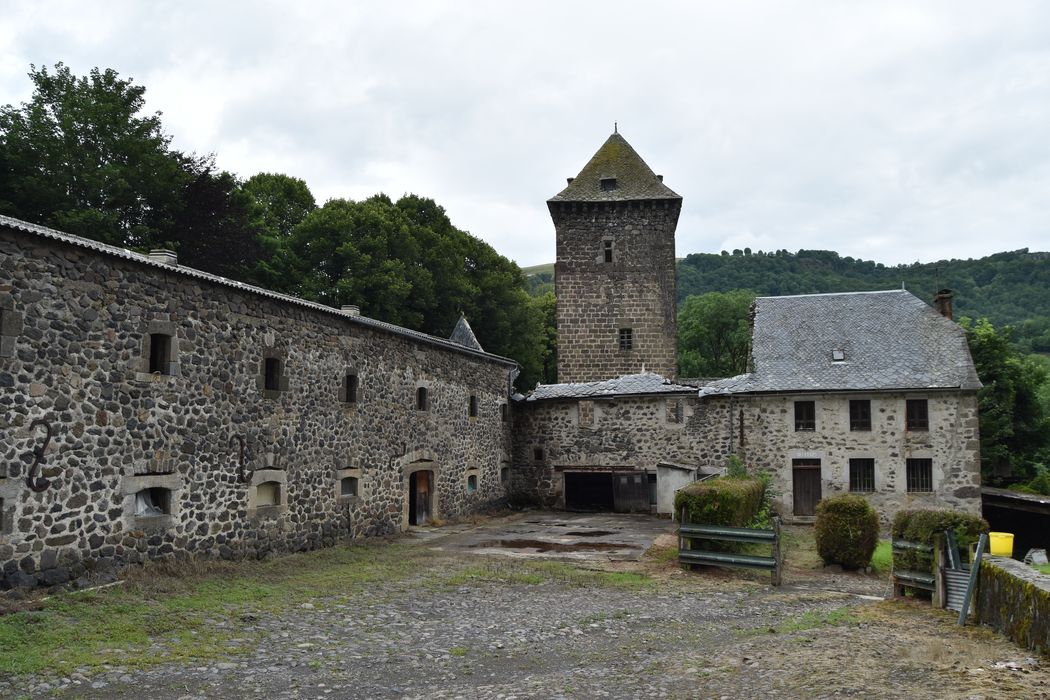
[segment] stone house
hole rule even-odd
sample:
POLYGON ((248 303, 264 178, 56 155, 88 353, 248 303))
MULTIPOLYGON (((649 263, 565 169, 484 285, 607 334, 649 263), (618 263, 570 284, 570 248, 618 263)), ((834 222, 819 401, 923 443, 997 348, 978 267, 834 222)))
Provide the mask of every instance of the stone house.
POLYGON ((508 390, 516 362, 484 352, 462 318, 453 342, 360 316, 354 307, 338 310, 259 289, 178 265, 173 253, 138 254, 0 216, 0 489, 0 581, 6 586, 60 583, 90 568, 189 554, 232 558, 315 548, 345 537, 393 532, 426 520, 456 517, 506 502, 511 444, 508 390), (38 448, 45 458, 42 469, 32 472, 38 448))

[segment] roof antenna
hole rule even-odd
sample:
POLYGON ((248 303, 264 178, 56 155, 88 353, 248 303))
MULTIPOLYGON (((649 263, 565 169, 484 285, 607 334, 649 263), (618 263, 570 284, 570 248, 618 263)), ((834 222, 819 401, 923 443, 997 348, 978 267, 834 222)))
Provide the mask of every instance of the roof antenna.
POLYGON ((614 134, 618 133, 618 124, 615 120, 614 123, 614 134))

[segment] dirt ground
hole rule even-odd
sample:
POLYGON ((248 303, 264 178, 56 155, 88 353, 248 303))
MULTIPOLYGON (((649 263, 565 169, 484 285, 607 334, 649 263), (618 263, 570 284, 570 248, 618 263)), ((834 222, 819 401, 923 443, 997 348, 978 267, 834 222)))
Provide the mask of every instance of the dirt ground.
MULTIPOLYGON (((261 615, 234 608, 207 621, 234 634, 228 656, 155 664, 90 664, 64 675, 0 676, 0 697, 117 698, 200 698, 223 697, 320 698, 800 698, 839 697, 922 698, 1050 698, 1050 676, 1043 662, 987 628, 957 626, 954 615, 914 600, 882 600, 889 583, 879 576, 826 570, 818 564, 806 530, 786 531, 788 565, 781 588, 768 586, 768 574, 731 570, 682 571, 674 560, 674 538, 666 521, 638 522, 606 515, 602 521, 562 515, 525 514, 413 533, 403 541, 414 561, 411 575, 345 590, 289 595, 282 609, 261 615), (519 545, 474 545, 518 539, 519 545), (604 548, 572 547, 587 542, 610 545, 604 548)), ((162 656, 166 640, 154 637, 150 649, 162 656)))

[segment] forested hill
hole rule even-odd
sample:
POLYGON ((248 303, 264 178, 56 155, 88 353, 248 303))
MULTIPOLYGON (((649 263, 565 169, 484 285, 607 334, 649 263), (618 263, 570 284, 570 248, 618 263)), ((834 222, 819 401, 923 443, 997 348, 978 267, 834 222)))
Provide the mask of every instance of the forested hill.
POLYGON ((892 266, 840 256, 834 251, 812 250, 764 252, 753 253, 748 250, 717 254, 695 253, 681 260, 677 268, 679 304, 688 296, 714 291, 750 290, 759 295, 782 295, 891 289, 903 287, 928 302, 940 287, 953 290, 955 316, 986 317, 996 326, 1013 325, 1016 339, 1033 351, 1050 352, 1050 253, 1022 250, 999 253, 981 259, 953 260, 892 266))

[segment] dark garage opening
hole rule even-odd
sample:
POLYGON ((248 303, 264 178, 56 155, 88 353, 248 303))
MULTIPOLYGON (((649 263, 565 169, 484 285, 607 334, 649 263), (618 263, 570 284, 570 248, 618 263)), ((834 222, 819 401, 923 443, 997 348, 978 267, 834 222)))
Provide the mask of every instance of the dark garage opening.
POLYGON ((565 486, 565 506, 567 510, 580 511, 612 511, 614 507, 613 486, 613 474, 608 472, 601 473, 567 472, 564 474, 565 486))

